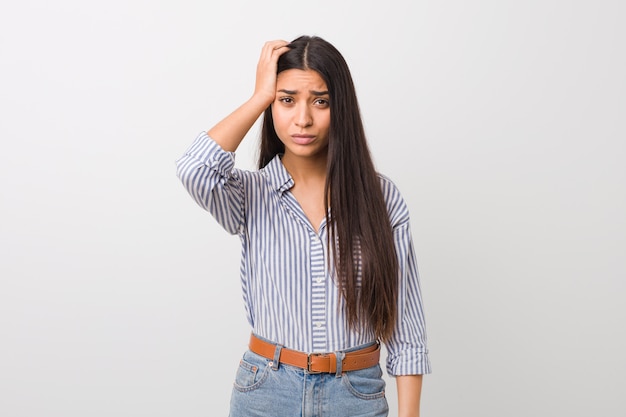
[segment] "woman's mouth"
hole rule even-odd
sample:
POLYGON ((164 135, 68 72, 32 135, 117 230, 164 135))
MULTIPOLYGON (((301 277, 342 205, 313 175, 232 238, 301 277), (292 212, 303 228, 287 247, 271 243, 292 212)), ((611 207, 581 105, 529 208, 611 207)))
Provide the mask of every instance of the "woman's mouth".
POLYGON ((291 136, 294 142, 299 145, 307 145, 314 141, 316 136, 312 135, 300 134, 292 134, 291 136))

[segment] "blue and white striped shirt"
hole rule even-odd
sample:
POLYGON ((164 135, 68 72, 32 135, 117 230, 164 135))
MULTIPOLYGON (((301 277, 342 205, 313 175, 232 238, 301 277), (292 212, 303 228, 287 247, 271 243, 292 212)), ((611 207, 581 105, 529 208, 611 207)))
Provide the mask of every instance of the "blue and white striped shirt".
MULTIPOLYGON (((370 329, 353 330, 348 327, 345 312, 345 305, 327 262, 327 230, 324 219, 317 233, 289 189, 295 184, 277 155, 266 167, 257 171, 246 171, 235 168, 234 153, 225 151, 205 133, 201 133, 186 152, 177 162, 177 174, 188 191, 198 204, 211 213, 225 230, 232 234, 238 234, 242 242, 241 279, 247 318, 255 334, 289 348, 305 352, 330 352, 343 350, 373 342, 376 338, 370 329)), ((386 177, 380 176, 382 188, 392 225, 399 265, 399 278, 398 321, 392 338, 386 345, 388 351, 387 370, 390 375, 405 375, 430 373, 425 327, 417 266, 410 230, 408 209, 396 186, 386 177)))

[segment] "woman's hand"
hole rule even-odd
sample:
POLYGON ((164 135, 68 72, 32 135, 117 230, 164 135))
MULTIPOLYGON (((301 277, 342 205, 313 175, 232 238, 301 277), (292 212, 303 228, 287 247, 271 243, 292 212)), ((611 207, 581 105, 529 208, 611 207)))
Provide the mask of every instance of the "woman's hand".
POLYGON ((280 56, 289 50, 287 41, 279 40, 266 42, 262 50, 257 66, 255 92, 253 96, 261 100, 269 106, 274 100, 276 93, 277 63, 280 56))

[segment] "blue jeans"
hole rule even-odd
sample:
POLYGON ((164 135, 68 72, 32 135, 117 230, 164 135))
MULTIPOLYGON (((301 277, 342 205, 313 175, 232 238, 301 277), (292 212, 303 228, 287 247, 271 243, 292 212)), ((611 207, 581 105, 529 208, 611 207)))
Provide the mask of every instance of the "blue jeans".
POLYGON ((385 396, 385 382, 382 378, 382 371, 379 365, 364 369, 336 374, 311 374, 301 368, 280 364, 276 370, 270 360, 249 351, 244 354, 237 372, 231 398, 229 417, 384 417, 388 415, 388 406, 385 396))

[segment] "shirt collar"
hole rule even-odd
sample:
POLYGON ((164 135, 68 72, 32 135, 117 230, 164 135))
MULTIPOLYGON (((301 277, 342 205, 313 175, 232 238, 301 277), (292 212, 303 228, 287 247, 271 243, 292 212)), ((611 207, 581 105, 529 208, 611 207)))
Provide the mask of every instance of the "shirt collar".
POLYGON ((282 194, 284 192, 290 189, 294 185, 294 181, 282 163, 280 156, 282 155, 276 155, 263 169, 266 173, 270 182, 275 190, 276 190, 282 194))

